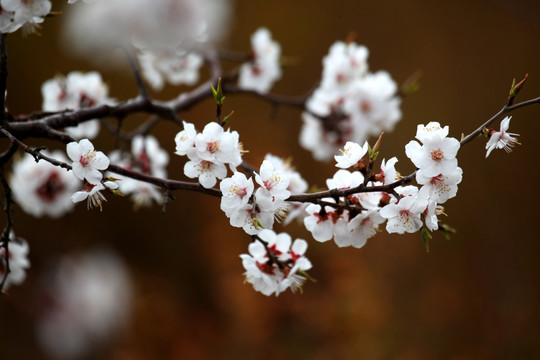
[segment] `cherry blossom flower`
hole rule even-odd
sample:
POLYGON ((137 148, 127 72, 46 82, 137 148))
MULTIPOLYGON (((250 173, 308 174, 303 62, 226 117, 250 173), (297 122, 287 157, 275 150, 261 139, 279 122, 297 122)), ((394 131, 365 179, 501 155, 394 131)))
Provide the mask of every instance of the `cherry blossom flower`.
MULTIPOLYGON (((65 110, 75 110, 105 104, 112 104, 114 101, 108 97, 108 89, 102 79, 100 74, 96 72, 81 73, 81 72, 70 72, 66 77, 58 76, 53 79, 47 80, 42 86, 41 90, 43 98, 42 110, 54 112, 65 110)), ((98 120, 92 120, 81 123, 76 126, 67 127, 66 132, 76 139, 87 138, 92 139, 98 134, 100 126, 98 120)))
POLYGON ((195 141, 195 145, 197 152, 197 157, 200 159, 216 163, 229 163, 238 166, 235 150, 237 146, 238 138, 229 131, 224 131, 223 127, 214 121, 206 125, 201 133, 197 134, 195 141))
POLYGON ((44 21, 44 17, 50 12, 52 5, 49 0, 1 0, 0 2, 1 12, 2 16, 8 16, 10 21, 2 21, 2 25, 0 28, 1 33, 11 33, 21 28, 22 27, 24 32, 29 33, 35 32, 39 25, 44 21))
POLYGON ((438 220, 437 216, 443 214, 444 214, 444 208, 436 203, 436 202, 430 199, 428 203, 428 205, 425 211, 425 224, 427 228, 431 231, 435 231, 439 228, 438 224, 438 220))
POLYGON ((69 157, 73 162, 72 167, 73 174, 80 180, 85 180, 91 184, 98 185, 103 176, 100 170, 106 170, 110 162, 107 156, 103 152, 94 150, 93 144, 87 139, 83 139, 78 142, 72 142, 67 145, 67 153, 69 157))
POLYGON ((330 189, 347 189, 356 187, 363 183, 365 177, 358 171, 350 172, 346 170, 340 169, 334 175, 332 179, 327 179, 326 183, 329 190, 330 189))
MULTIPOLYGON (((325 206, 323 211, 321 206, 316 204, 309 204, 306 209, 307 216, 304 219, 304 224, 307 230, 311 232, 314 239, 320 242, 325 242, 333 238, 334 234, 334 227, 341 215, 337 213, 335 209, 329 206, 325 206)), ((333 199, 325 199, 331 202, 333 199)))
POLYGON ((399 179, 399 173, 395 170, 395 165, 398 161, 397 157, 393 157, 387 161, 384 159, 382 160, 380 168, 380 173, 375 175, 375 180, 382 182, 385 186, 392 183, 399 179))
POLYGON ((267 93, 270 89, 275 81, 281 77, 281 69, 279 64, 279 60, 281 51, 279 44, 272 40, 271 34, 267 28, 260 28, 252 35, 251 40, 253 56, 250 62, 243 64, 240 69, 238 82, 239 86, 245 89, 255 90, 260 93, 267 93))
POLYGON ((125 264, 115 253, 107 249, 93 249, 77 256, 66 256, 54 262, 57 266, 43 275, 43 292, 48 301, 35 304, 40 310, 40 316, 36 325, 38 339, 43 349, 53 359, 79 359, 96 357, 103 347, 108 345, 126 330, 129 323, 134 295, 131 277, 125 264))
POLYGON ((235 172, 231 178, 223 179, 220 183, 220 188, 222 193, 221 204, 221 209, 226 212, 232 210, 244 207, 246 206, 252 194, 253 194, 254 186, 253 182, 251 178, 247 179, 243 173, 235 172))
POLYGON ((287 190, 289 184, 289 180, 287 176, 281 171, 275 169, 271 161, 267 160, 264 160, 260 168, 259 173, 255 173, 255 181, 273 197, 277 199, 284 200, 290 196, 290 191, 287 190))
POLYGON ((119 188, 116 182, 107 181, 103 183, 91 184, 85 181, 86 188, 83 190, 74 193, 71 198, 72 202, 75 203, 87 200, 87 209, 98 207, 102 210, 102 203, 107 201, 105 197, 101 192, 107 188, 114 190, 119 188))
MULTIPOLYGON (((394 126, 401 118, 400 106, 401 102, 400 98, 396 96, 397 90, 397 85, 388 73, 384 71, 379 71, 372 74, 368 74, 352 83, 346 94, 343 104, 343 111, 350 116, 351 120, 355 127, 360 128, 355 133, 367 136, 378 136, 381 132, 393 130, 394 126)), ((361 137, 357 142, 364 141, 361 137)))
POLYGON ((368 145, 367 140, 362 147, 354 142, 349 141, 341 151, 342 155, 337 155, 333 157, 337 161, 336 167, 346 169, 355 165, 364 157, 368 150, 368 145))
POLYGON ((521 144, 517 141, 516 137, 520 135, 513 133, 507 132, 510 123, 511 117, 507 117, 501 121, 500 128, 498 132, 495 131, 491 132, 489 140, 486 145, 486 159, 493 149, 504 149, 507 153, 511 152, 513 147, 517 144, 521 144))
POLYGON ((421 169, 416 172, 416 181, 420 184, 425 185, 419 190, 422 192, 427 192, 429 198, 439 203, 445 203, 447 200, 456 196, 458 188, 458 184, 462 181, 462 170, 460 167, 456 167, 455 171, 447 174, 440 174, 436 176, 426 176, 423 170, 421 169))
POLYGON ((257 237, 261 240, 253 241, 248 248, 249 254, 244 254, 240 255, 243 265, 246 270, 245 276, 247 281, 253 285, 254 289, 267 296, 274 294, 277 295, 289 288, 294 292, 301 287, 306 278, 303 273, 312 267, 311 263, 304 255, 307 248, 307 242, 302 239, 296 239, 291 245, 291 237, 285 233, 277 234, 271 230, 262 230, 257 237))
POLYGON ((231 226, 236 227, 241 227, 247 234, 252 235, 257 234, 264 229, 271 229, 274 222, 274 212, 270 210, 265 209, 260 206, 255 197, 254 201, 238 208, 235 208, 231 210, 225 209, 225 213, 230 219, 231 226))
POLYGON ((191 160, 187 162, 184 166, 184 173, 187 177, 192 178, 198 178, 199 183, 206 188, 212 188, 217 182, 216 178, 223 179, 227 176, 227 169, 224 164, 220 163, 214 163, 210 161, 201 159, 199 160, 191 160))
POLYGON ((182 156, 187 155, 191 159, 196 158, 196 152, 195 141, 197 133, 193 124, 183 121, 184 130, 180 131, 175 137, 176 150, 175 154, 182 156))
MULTIPOLYGON (((12 230, 9 235, 8 243, 9 255, 9 265, 10 271, 6 279, 3 290, 7 290, 12 284, 19 285, 26 279, 26 269, 30 268, 30 263, 28 259, 29 246, 25 239, 18 237, 17 238, 12 230)), ((6 272, 6 255, 5 246, 0 246, 0 283, 4 279, 6 272)))
MULTIPOLYGON (((70 16, 65 17, 64 31, 66 51, 77 53, 91 60, 96 57, 103 61, 103 56, 112 55, 108 50, 114 46, 130 46, 133 42, 139 47, 170 47, 176 49, 192 50, 203 47, 207 43, 212 44, 225 36, 229 27, 227 23, 230 12, 230 1, 226 0, 107 0, 98 1, 88 6, 74 6, 70 9, 70 16), (99 51, 100 57, 92 56, 99 51)), ((120 55, 107 62, 107 65, 125 65, 125 60, 120 55)))
POLYGON ((397 94, 397 86, 388 73, 381 71, 369 74, 367 62, 368 50, 364 47, 351 42, 347 44, 339 42, 331 46, 329 53, 323 60, 323 76, 320 84, 306 101, 306 110, 302 115, 304 122, 300 137, 300 142, 303 147, 311 151, 317 160, 326 161, 336 154, 337 150, 344 147, 347 142, 364 143, 369 136, 377 136, 383 131, 392 130, 394 126, 401 117, 400 105, 401 101, 397 94))
POLYGON ((367 73, 368 69, 368 65, 367 60, 369 53, 368 49, 364 46, 352 42, 346 43, 339 40, 331 46, 328 53, 323 59, 323 71, 321 85, 325 88, 345 87, 367 73))
POLYGON ((416 167, 422 170, 426 176, 436 176, 440 174, 445 174, 454 172, 457 166, 456 154, 460 147, 458 139, 441 137, 437 132, 431 136, 425 138, 422 146, 417 141, 411 140, 405 147, 407 157, 409 157, 416 167))
POLYGON ((271 163, 275 170, 279 171, 285 175, 289 180, 289 184, 287 190, 292 194, 297 194, 306 192, 308 189, 308 184, 302 177, 294 168, 291 163, 292 162, 290 159, 284 160, 277 156, 270 154, 266 154, 264 159, 271 163))
POLYGON ((299 140, 300 144, 303 148, 312 152, 312 156, 317 160, 322 161, 327 161, 331 159, 335 152, 342 144, 339 135, 333 132, 327 131, 323 128, 322 121, 307 112, 302 112, 303 124, 300 133, 299 140))
POLYGON ((139 62, 141 65, 143 76, 155 90, 161 90, 166 82, 175 85, 182 85, 180 84, 193 85, 199 80, 199 70, 203 63, 203 57, 196 53, 164 47, 159 49, 140 49, 138 56, 139 62))
MULTIPOLYGON (((156 138, 150 135, 143 136, 137 135, 132 139, 131 146, 131 153, 123 152, 116 150, 109 154, 110 162, 129 170, 160 178, 167 178, 167 172, 166 167, 169 161, 169 156, 166 151, 161 148, 156 138)), ((115 174, 111 174, 117 181, 119 191, 125 195, 130 195, 134 203, 134 208, 137 209, 143 206, 151 206, 153 202, 160 204, 163 202, 163 196, 159 188, 152 184, 115 174)))
POLYGON ((431 122, 426 125, 421 124, 417 125, 417 130, 416 137, 419 141, 423 142, 427 139, 431 138, 436 134, 442 138, 446 138, 449 133, 449 125, 442 128, 438 122, 431 122))
POLYGON ((418 231, 422 226, 422 221, 420 217, 427 207, 429 202, 425 198, 416 196, 406 196, 401 198, 397 204, 393 203, 387 205, 380 210, 380 215, 388 220, 386 227, 387 233, 397 233, 402 234, 406 232, 411 233, 418 231))
POLYGON ((379 209, 374 210, 364 210, 349 221, 347 225, 347 231, 349 232, 349 236, 336 236, 335 241, 337 245, 341 247, 346 246, 352 246, 356 248, 360 248, 364 246, 369 238, 373 237, 379 230, 379 224, 383 223, 385 220, 379 213, 379 209))
POLYGON ((139 169, 141 173, 163 178, 167 176, 166 167, 169 162, 169 155, 165 150, 161 148, 158 141, 154 136, 150 135, 143 136, 137 135, 132 139, 131 150, 137 169, 139 169))
MULTIPOLYGON (((62 216, 73 208, 73 204, 70 198, 72 193, 80 187, 80 181, 77 179, 65 169, 51 164, 43 160, 36 163, 35 159, 30 154, 25 154, 23 158, 13 163, 13 173, 9 180, 16 202, 25 212, 37 217, 45 215, 55 218, 62 216)), ((44 152, 44 154, 60 161, 65 161, 65 155, 59 151, 55 151, 50 153, 44 152)))

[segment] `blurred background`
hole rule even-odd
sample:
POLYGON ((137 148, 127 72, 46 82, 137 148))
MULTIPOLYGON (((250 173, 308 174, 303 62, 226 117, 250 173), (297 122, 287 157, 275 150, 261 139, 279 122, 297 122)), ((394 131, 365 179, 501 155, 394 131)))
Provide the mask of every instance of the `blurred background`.
MULTIPOLYGON (((130 200, 110 197, 102 210, 87 210, 83 203, 62 219, 34 218, 15 208, 15 232, 29 242, 31 267, 24 283, 0 298, 0 359, 46 359, 54 357, 38 342, 36 323, 47 302, 44 289, 51 290, 42 276, 53 270, 65 255, 77 256, 107 247, 131 278, 132 295, 128 327, 75 358, 108 359, 523 359, 540 359, 540 313, 538 209, 538 175, 540 104, 514 111, 510 131, 520 134, 520 145, 510 154, 497 150, 485 159, 485 141, 479 138, 459 151, 458 158, 464 174, 457 196, 445 203, 446 221, 458 230, 449 240, 435 233, 428 255, 419 234, 407 236, 380 234, 370 240, 363 249, 339 248, 332 242, 319 244, 298 224, 274 228, 309 241, 308 256, 314 266, 310 273, 318 282, 305 284, 302 294, 283 293, 278 297, 265 297, 245 283, 239 254, 246 253, 250 238, 240 229, 232 228, 219 208, 219 200, 196 193, 178 192, 163 214, 158 206, 133 211, 130 200)), ((399 157, 398 169, 405 175, 414 169, 405 156, 404 145, 414 138, 417 124, 437 121, 450 127, 450 135, 457 138, 472 131, 503 107, 513 78, 530 77, 517 100, 540 96, 540 23, 537 18, 540 8, 538 1, 352 1, 284 1, 236 0, 232 6, 226 36, 218 48, 244 52, 250 49, 249 35, 261 26, 267 27, 282 47, 282 54, 293 59, 271 92, 299 96, 313 87, 321 77, 321 60, 332 43, 354 31, 357 43, 368 46, 370 71, 387 70, 398 84, 419 70, 422 74, 420 90, 402 100, 403 117, 393 132, 384 136, 380 157, 399 157)), ((75 70, 100 71, 113 97, 122 101, 138 94, 127 63, 119 68, 106 66, 96 52, 93 59, 71 53, 62 36, 64 17, 69 17, 71 9, 65 6, 63 15, 45 20, 39 36, 10 35, 8 39, 9 70, 8 107, 14 115, 41 109, 40 85, 49 78, 75 70)), ((276 113, 270 105, 249 95, 227 95, 224 112, 236 111, 230 126, 239 132, 250 163, 259 165, 266 153, 293 158, 293 164, 310 184, 322 186, 335 171, 333 164, 319 164, 297 143, 301 120, 299 110, 280 106, 276 113)), ((182 129, 165 121, 152 132, 171 155, 169 178, 182 179, 183 159, 174 155, 173 135, 182 129)), ((180 115, 200 128, 213 119, 215 108, 209 100, 180 115)), ((105 153, 113 149, 113 137, 105 132, 93 143, 105 153)), ((169 86, 152 96, 168 100, 189 88, 169 86)), ((128 128, 137 126, 146 116, 138 115, 125 119, 128 128)), ((65 1, 54 1, 53 10, 62 10, 65 1)))

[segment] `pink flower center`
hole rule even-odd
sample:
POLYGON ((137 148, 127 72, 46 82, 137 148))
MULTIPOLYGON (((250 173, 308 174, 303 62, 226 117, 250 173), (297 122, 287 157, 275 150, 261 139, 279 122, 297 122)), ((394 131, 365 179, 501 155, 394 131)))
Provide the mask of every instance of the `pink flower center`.
POLYGON ((436 149, 438 150, 434 150, 431 152, 431 156, 432 160, 437 161, 437 162, 442 160, 444 156, 444 154, 442 150, 440 149, 436 149))
POLYGON ((372 107, 371 103, 368 101, 367 100, 363 100, 360 105, 360 108, 363 113, 369 113, 371 111, 372 107))
POLYGON ((272 275, 274 275, 274 267, 273 265, 268 263, 269 262, 262 263, 256 262, 256 264, 260 271, 267 274, 272 275))
POLYGON ((87 167, 89 165, 90 161, 90 155, 89 157, 87 153, 86 155, 81 155, 79 160, 80 164, 84 167, 87 167))
POLYGON ((45 202, 51 202, 55 200, 59 194, 63 191, 65 187, 58 174, 56 171, 52 171, 48 179, 39 187, 35 191, 38 196, 45 202))
POLYGON ((409 210, 401 210, 399 213, 400 217, 407 219, 411 216, 411 214, 409 210))
POLYGON ((444 184, 443 176, 442 174, 438 174, 440 175, 434 177, 430 180, 430 184, 436 187, 438 187, 444 184))
POLYGON ((209 142, 207 145, 207 149, 205 149, 211 153, 214 153, 218 151, 219 149, 219 142, 217 141, 212 141, 214 142, 209 142))

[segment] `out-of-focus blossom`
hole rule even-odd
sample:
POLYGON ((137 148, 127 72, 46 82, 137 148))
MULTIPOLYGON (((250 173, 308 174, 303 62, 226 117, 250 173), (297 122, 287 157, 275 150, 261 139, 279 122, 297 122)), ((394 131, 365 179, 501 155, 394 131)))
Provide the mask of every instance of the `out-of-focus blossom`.
POLYGON ((123 262, 113 252, 102 250, 94 250, 77 257, 64 257, 58 264, 57 268, 44 279, 44 287, 49 299, 49 307, 40 304, 40 308, 44 309, 37 324, 37 332, 38 338, 44 350, 52 357, 66 359, 84 358, 111 341, 125 328, 129 321, 132 298, 132 289, 131 280, 127 269, 123 262))
MULTIPOLYGON (((96 72, 83 73, 75 71, 70 73, 65 77, 59 76, 53 79, 47 80, 42 86, 41 90, 43 98, 42 110, 53 112, 67 110, 76 110, 99 105, 113 103, 113 100, 108 97, 108 88, 102 79, 100 74, 96 72)), ((100 128, 98 120, 91 120, 79 124, 79 125, 66 128, 66 132, 76 139, 87 138, 93 139, 98 133, 100 128)))
POLYGON ((251 36, 252 58, 249 63, 244 63, 240 69, 238 82, 239 86, 245 89, 254 90, 261 93, 267 93, 270 89, 275 81, 281 77, 281 68, 279 63, 281 50, 279 43, 273 41, 269 30, 265 28, 260 28, 251 36))
MULTIPOLYGON (((63 17, 67 20, 64 29, 66 49, 98 61, 103 61, 105 54, 110 54, 115 46, 129 46, 133 41, 138 47, 151 48, 159 48, 166 47, 190 51, 207 42, 214 42, 226 35, 228 28, 227 23, 229 12, 229 1, 225 0, 105 0, 86 6, 74 6, 67 9, 63 17), (99 58, 96 54, 104 55, 99 58)), ((125 58, 120 58, 125 65, 125 58)))
MULTIPOLYGON (((29 246, 25 239, 16 237, 13 231, 9 235, 8 247, 9 249, 9 263, 10 271, 6 279, 3 290, 7 290, 12 284, 19 285, 26 279, 26 269, 30 268, 30 263, 28 259, 29 246)), ((5 246, 0 246, 0 282, 4 279, 6 272, 6 255, 5 246)))
MULTIPOLYGON (((25 154, 22 159, 14 162, 13 167, 13 174, 10 179, 10 184, 17 204, 26 212, 34 216, 39 217, 46 215, 55 218, 62 216, 73 208, 73 203, 70 196, 80 187, 81 182, 65 169, 51 164, 43 160, 36 163, 35 159, 29 154, 25 154)), ((65 155, 59 151, 50 152, 45 154, 59 161, 66 161, 65 155)))

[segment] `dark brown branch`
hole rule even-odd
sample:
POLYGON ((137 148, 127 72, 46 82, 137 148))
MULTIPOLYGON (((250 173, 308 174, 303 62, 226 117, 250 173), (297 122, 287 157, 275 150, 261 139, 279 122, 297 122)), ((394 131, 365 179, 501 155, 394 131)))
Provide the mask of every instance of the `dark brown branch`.
POLYGON ((107 170, 117 174, 129 177, 133 179, 146 182, 157 186, 167 190, 185 190, 199 192, 221 198, 222 194, 220 190, 213 188, 208 189, 203 187, 197 182, 189 182, 159 178, 133 171, 125 169, 117 165, 110 164, 107 170))
POLYGON ((262 99, 275 105, 282 105, 294 107, 303 109, 305 107, 305 103, 310 94, 302 96, 289 96, 274 94, 264 94, 251 90, 242 89, 236 85, 224 82, 223 87, 225 93, 242 94, 248 94, 262 99))
MULTIPOLYGON (((7 222, 4 228, 0 239, 1 241, 1 246, 5 252, 5 273, 0 283, 0 293, 2 292, 6 283, 8 276, 11 271, 9 261, 9 245, 10 235, 12 230, 13 222, 11 214, 11 206, 13 202, 11 189, 5 176, 4 171, 4 167, 0 165, 0 181, 2 184, 4 191, 4 211, 6 214, 7 222)), ((0 262, 2 260, 0 257, 0 262)))
POLYGON ((504 115, 519 108, 531 105, 540 103, 540 97, 530 99, 510 106, 506 105, 498 112, 494 115, 487 121, 460 141, 460 145, 462 146, 472 141, 473 139, 482 134, 483 129, 489 126, 498 119, 504 115))
POLYGON ((5 108, 5 101, 7 85, 7 78, 8 74, 7 63, 7 46, 6 44, 7 34, 2 33, 4 34, 0 34, 0 125, 4 127, 7 126, 7 120, 5 108))

